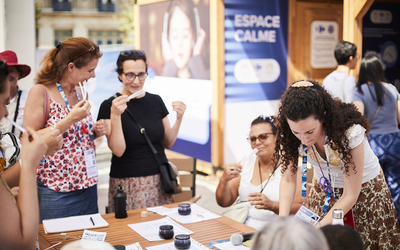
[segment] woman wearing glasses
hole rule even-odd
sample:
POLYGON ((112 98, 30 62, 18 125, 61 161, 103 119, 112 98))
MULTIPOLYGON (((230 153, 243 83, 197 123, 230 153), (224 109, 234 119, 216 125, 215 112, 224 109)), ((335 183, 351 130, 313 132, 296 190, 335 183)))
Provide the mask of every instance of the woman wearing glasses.
MULTIPOLYGON (((299 170, 298 163, 299 151, 306 161, 313 165, 314 171, 313 184, 308 195, 304 194, 305 206, 321 217, 317 227, 332 224, 332 210, 341 209, 346 214, 353 215, 355 230, 359 232, 361 236, 366 249, 400 249, 400 237, 394 205, 378 160, 368 143, 366 134, 370 128, 366 118, 359 113, 353 104, 346 104, 333 97, 322 87, 318 83, 309 81, 301 81, 293 84, 282 96, 278 117, 278 129, 280 133, 275 148, 283 151, 281 158, 283 173, 280 188, 280 216, 285 216, 289 214, 296 188, 301 184, 294 176, 298 173, 308 171, 305 163, 299 170)), ((351 216, 346 216, 345 224, 351 220, 351 216)), ((275 152, 274 159, 278 159, 279 155, 275 152)), ((304 182, 302 188, 307 188, 304 182)))
MULTIPOLYGON (((258 116, 251 124, 250 134, 248 138, 252 149, 258 148, 257 153, 245 163, 231 164, 226 166, 217 188, 216 193, 217 203, 223 207, 228 207, 235 203, 247 202, 248 206, 248 214, 244 224, 260 230, 265 224, 269 220, 279 213, 279 185, 281 178, 281 161, 273 162, 272 157, 275 152, 275 144, 277 137, 277 129, 275 119, 271 117, 258 116)), ((300 189, 296 197, 296 201, 291 208, 291 213, 296 213, 302 202, 300 189)))
POLYGON ((95 152, 94 138, 105 134, 106 129, 104 120, 94 123, 90 113, 90 104, 77 86, 95 76, 95 69, 102 54, 98 46, 87 38, 71 37, 49 51, 44 57, 41 63, 42 67, 39 71, 35 80, 35 84, 31 89, 27 99, 23 122, 24 126, 29 126, 38 131, 49 131, 57 127, 63 135, 63 142, 62 149, 53 154, 48 156, 43 159, 37 171, 37 180, 40 211, 40 220, 87 214, 98 213, 97 198, 97 171, 94 158, 95 152))
POLYGON ((168 161, 163 148, 171 148, 177 138, 178 133, 186 107, 183 102, 172 102, 173 110, 177 112, 177 118, 175 124, 171 127, 167 116, 168 112, 166 107, 160 96, 144 92, 140 92, 143 88, 147 74, 146 56, 143 51, 135 50, 121 52, 117 61, 117 68, 118 78, 123 84, 122 89, 112 97, 102 103, 99 112, 98 119, 104 119, 109 125, 109 133, 106 134, 109 147, 113 152, 109 184, 109 212, 114 212, 114 197, 120 184, 127 195, 127 208, 128 210, 173 203, 173 197, 165 193, 161 185, 159 167, 149 146, 132 117, 127 114, 126 109, 130 111, 141 126, 146 129, 147 134, 158 153, 159 159, 163 162, 168 161), (136 93, 142 93, 129 100, 128 97, 136 93))

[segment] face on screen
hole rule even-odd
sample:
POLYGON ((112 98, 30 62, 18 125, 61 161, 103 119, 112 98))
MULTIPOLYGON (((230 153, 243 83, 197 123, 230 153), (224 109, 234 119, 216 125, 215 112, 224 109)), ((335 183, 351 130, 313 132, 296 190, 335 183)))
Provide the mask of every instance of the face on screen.
POLYGON ((192 54, 192 47, 194 40, 193 30, 190 24, 190 21, 187 15, 178 7, 173 11, 170 21, 169 32, 169 41, 172 53, 172 57, 178 69, 181 69, 187 67, 188 62, 192 54))

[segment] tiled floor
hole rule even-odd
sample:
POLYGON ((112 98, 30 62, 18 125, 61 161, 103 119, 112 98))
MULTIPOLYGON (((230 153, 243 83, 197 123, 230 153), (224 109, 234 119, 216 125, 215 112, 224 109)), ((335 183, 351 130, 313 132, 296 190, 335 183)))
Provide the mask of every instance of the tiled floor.
MULTIPOLYGON (((218 183, 207 176, 197 175, 196 180, 196 195, 201 195, 201 199, 200 199, 195 203, 201 206, 217 213, 222 213, 225 209, 221 207, 216 203, 215 196, 215 191, 218 183)), ((104 158, 97 161, 98 172, 99 176, 98 191, 98 200, 99 212, 104 215, 105 211, 108 201, 108 187, 110 162, 110 158, 104 158)))

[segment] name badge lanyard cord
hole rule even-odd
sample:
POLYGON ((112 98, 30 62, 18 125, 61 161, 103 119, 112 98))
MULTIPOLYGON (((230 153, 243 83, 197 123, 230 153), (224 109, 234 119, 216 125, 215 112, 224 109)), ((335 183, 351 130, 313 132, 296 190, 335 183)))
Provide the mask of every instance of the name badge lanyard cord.
MULTIPOLYGON (((331 179, 329 163, 329 157, 327 154, 326 159, 329 179, 325 177, 318 159, 313 146, 311 146, 311 150, 312 149, 317 162, 322 174, 322 176, 319 181, 319 183, 322 187, 323 188, 323 192, 327 193, 323 207, 323 212, 327 212, 332 195, 333 191, 331 184, 331 179)), ((303 149, 302 176, 302 192, 303 204, 306 197, 307 185, 307 146, 303 144, 303 149)), ((325 146, 328 142, 328 138, 326 134, 325 135, 325 146)), ((333 195, 333 199, 336 201, 335 197, 333 195)))
MULTIPOLYGON (((62 88, 58 82, 56 84, 59 91, 64 100, 65 103, 69 111, 71 111, 72 108, 71 107, 62 88)), ((78 123, 77 126, 78 133, 77 134, 79 138, 81 143, 83 144, 83 141, 81 136, 80 135, 80 129, 83 133, 84 127, 82 123, 81 124, 82 129, 81 130, 78 123)), ((89 132, 90 138, 92 141, 93 134, 92 130, 92 126, 89 119, 87 119, 89 124, 89 132)), ((79 97, 78 93, 75 92, 77 97, 79 103, 81 101, 79 97)))

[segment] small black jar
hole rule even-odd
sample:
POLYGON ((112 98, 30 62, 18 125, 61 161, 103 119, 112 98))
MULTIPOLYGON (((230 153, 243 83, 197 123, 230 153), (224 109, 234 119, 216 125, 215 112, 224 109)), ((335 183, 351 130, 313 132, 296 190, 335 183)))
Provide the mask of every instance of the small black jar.
POLYGON ((190 215, 191 213, 191 207, 189 203, 180 203, 178 206, 178 213, 181 215, 190 215))
POLYGON ((171 225, 161 225, 159 228, 159 236, 163 239, 172 239, 174 235, 173 226, 171 225))
POLYGON ((182 250, 183 249, 189 249, 191 245, 191 243, 190 236, 185 234, 178 234, 180 235, 176 235, 175 238, 174 244, 176 249, 182 250))

